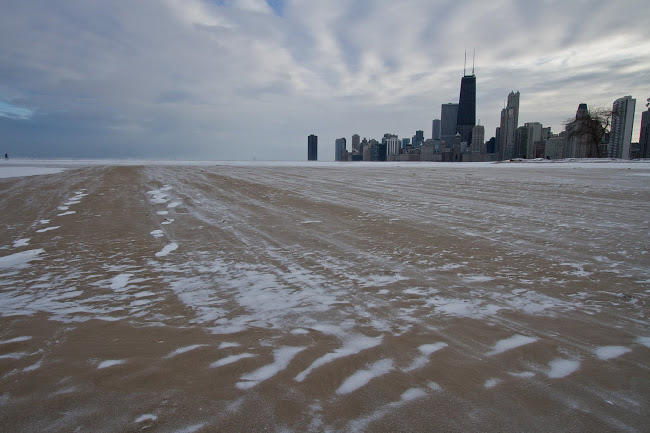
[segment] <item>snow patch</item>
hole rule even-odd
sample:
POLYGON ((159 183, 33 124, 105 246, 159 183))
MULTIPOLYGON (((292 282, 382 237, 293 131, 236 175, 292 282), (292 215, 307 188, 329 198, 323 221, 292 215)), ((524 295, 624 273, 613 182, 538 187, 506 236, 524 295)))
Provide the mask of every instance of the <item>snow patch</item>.
POLYGON ((622 346, 604 346, 596 348, 595 352, 597 357, 602 360, 607 360, 611 359, 616 358, 626 353, 631 352, 632 349, 622 346))
POLYGON ((248 389, 255 386, 261 382, 270 378, 286 368, 294 357, 300 352, 307 348, 305 347, 282 347, 282 348, 274 350, 274 363, 266 365, 250 373, 243 375, 235 386, 239 389, 248 389))
POLYGON ((97 369, 102 369, 118 365, 126 364, 126 360, 105 360, 100 363, 97 367, 97 369))
POLYGON ((171 243, 167 245, 163 248, 163 249, 155 254, 156 257, 163 257, 174 251, 178 248, 178 244, 176 243, 171 243))
POLYGON ((210 364, 210 368, 215 368, 230 364, 236 362, 240 360, 257 356, 257 355, 249 353, 243 353, 241 354, 228 356, 214 362, 210 364))
POLYGON ((134 274, 125 273, 124 274, 120 274, 116 276, 112 279, 111 285, 111 289, 118 292, 124 291, 125 287, 129 284, 129 280, 133 275, 134 274))
POLYGON ((161 230, 154 230, 150 232, 151 235, 157 238, 159 238, 163 236, 163 231, 161 230))
POLYGON ((389 359, 383 359, 372 364, 368 369, 360 370, 356 372, 346 379, 340 387, 335 392, 340 395, 353 392, 369 383, 373 379, 386 374, 393 370, 393 361, 389 359))
POLYGON ((374 338, 365 336, 356 336, 344 343, 344 346, 332 352, 326 354, 317 359, 306 369, 295 377, 296 381, 301 382, 315 369, 334 360, 356 354, 364 350, 377 346, 382 343, 383 336, 374 338))
POLYGON ((44 249, 33 249, 35 250, 30 250, 12 254, 7 256, 0 257, 0 269, 14 268, 19 269, 29 266, 29 262, 39 259, 40 254, 44 253, 44 249))
POLYGON ((8 340, 0 341, 0 345, 5 344, 13 343, 18 342, 27 341, 32 339, 32 337, 30 336, 19 336, 21 337, 16 337, 8 340))
POLYGON ((489 378, 491 379, 487 379, 484 383, 484 387, 487 389, 493 388, 495 386, 499 383, 500 383, 500 379, 494 378, 489 378))
POLYGON ((140 423, 146 421, 155 421, 157 420, 157 416, 152 414, 144 414, 135 419, 134 423, 140 423))
POLYGON ((163 357, 163 359, 166 359, 171 358, 177 355, 191 351, 201 347, 208 346, 205 344, 193 344, 195 345, 191 345, 179 348, 171 352, 163 357))
POLYGON ((521 346, 525 345, 530 344, 539 340, 537 337, 530 337, 522 335, 516 335, 499 341, 494 345, 494 349, 491 351, 486 353, 486 356, 490 356, 502 353, 521 346))
POLYGON ((549 363, 550 370, 547 374, 549 378, 562 378, 567 376, 578 370, 580 367, 580 361, 563 359, 557 358, 549 363))
POLYGON ((30 245, 29 244, 30 238, 25 238, 23 239, 19 239, 13 242, 13 247, 16 248, 26 246, 30 245))
POLYGON ((52 227, 43 228, 45 229, 40 229, 35 232, 39 233, 42 233, 58 229, 61 226, 50 226, 52 227))

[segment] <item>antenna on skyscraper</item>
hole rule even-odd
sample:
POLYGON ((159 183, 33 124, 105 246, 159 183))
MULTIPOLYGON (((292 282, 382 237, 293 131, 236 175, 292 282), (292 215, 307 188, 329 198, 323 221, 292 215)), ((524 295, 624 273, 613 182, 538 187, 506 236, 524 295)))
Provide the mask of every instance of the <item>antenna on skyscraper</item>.
POLYGON ((467 54, 465 50, 464 70, 464 77, 466 74, 466 68, 467 54))
POLYGON ((473 52, 472 67, 472 75, 474 75, 474 68, 475 52, 475 48, 473 52))

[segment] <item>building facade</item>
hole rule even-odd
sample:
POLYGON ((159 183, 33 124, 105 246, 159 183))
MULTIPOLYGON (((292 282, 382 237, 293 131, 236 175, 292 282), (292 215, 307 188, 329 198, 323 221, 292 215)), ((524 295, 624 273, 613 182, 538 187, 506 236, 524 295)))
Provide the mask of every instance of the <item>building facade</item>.
POLYGON ((308 136, 308 161, 317 161, 317 150, 318 138, 317 136, 312 134, 308 136))
POLYGON ((613 105, 608 153, 608 158, 618 158, 629 159, 635 107, 636 100, 630 96, 626 96, 616 100, 613 105))
POLYGON ((485 129, 483 125, 475 125, 472 130, 471 153, 485 153, 485 129))
POLYGON ((464 75, 461 80, 461 84, 457 117, 457 131, 461 136, 461 141, 464 142, 470 143, 472 138, 472 130, 476 123, 476 76, 472 74, 473 75, 464 75))
POLYGON ((519 90, 515 94, 512 90, 507 99, 507 105, 501 112, 500 135, 499 151, 500 151, 499 159, 504 160, 510 159, 515 157, 516 149, 515 147, 516 131, 518 127, 518 120, 520 96, 519 90))
POLYGON ((343 151, 346 150, 346 139, 344 138, 339 138, 335 140, 335 161, 343 161, 343 151))
POLYGON ((434 119, 432 122, 432 136, 431 138, 435 140, 440 139, 441 131, 441 120, 439 119, 434 119))
POLYGON ((650 158, 650 97, 647 104, 648 108, 646 111, 642 112, 640 134, 639 140, 639 144, 640 158, 650 158))
POLYGON ((440 139, 447 142, 448 145, 452 145, 453 143, 457 128, 458 104, 453 103, 441 104, 441 134, 440 139))

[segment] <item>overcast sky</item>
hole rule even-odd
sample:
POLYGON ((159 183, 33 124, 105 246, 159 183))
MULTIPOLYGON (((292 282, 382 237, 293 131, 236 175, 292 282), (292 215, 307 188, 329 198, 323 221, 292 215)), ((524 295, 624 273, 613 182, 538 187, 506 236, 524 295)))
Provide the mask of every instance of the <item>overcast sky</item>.
POLYGON ((476 50, 477 118, 486 128, 486 140, 494 134, 505 98, 511 90, 521 91, 520 123, 538 121, 558 132, 582 101, 591 106, 610 107, 616 98, 631 94, 637 101, 633 141, 638 141, 640 116, 650 92, 650 16, 646 0, 538 0, 534 1, 478 0, 322 0, 24 0, 2 2, 0 17, 0 151, 16 156, 37 157, 200 159, 235 160, 306 160, 308 134, 319 136, 319 160, 334 160, 334 139, 358 133, 361 137, 380 138, 387 131, 409 138, 420 128, 431 138, 431 120, 440 117, 440 104, 458 101, 465 52, 476 50))

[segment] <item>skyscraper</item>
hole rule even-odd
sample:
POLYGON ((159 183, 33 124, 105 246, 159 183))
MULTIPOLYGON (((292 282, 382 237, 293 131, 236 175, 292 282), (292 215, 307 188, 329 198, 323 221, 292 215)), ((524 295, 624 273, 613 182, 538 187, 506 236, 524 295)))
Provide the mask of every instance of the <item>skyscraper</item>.
POLYGON ((636 100, 630 96, 626 96, 616 100, 613 105, 609 144, 608 151, 608 157, 613 158, 620 158, 629 159, 635 107, 636 100))
POLYGON ((439 119, 434 119, 432 122, 432 139, 436 140, 440 139, 441 131, 441 120, 439 119))
POLYGON ((502 108, 500 129, 499 158, 502 160, 510 159, 515 157, 515 136, 518 125, 518 121, 520 94, 519 91, 515 93, 511 91, 507 99, 507 105, 503 110, 502 108))
POLYGON ((535 157, 535 144, 542 141, 542 124, 538 122, 530 122, 523 125, 528 129, 527 137, 527 141, 525 149, 525 158, 532 159, 535 157))
POLYGON ((352 151, 358 153, 361 151, 360 146, 360 137, 358 134, 354 134, 353 136, 352 134, 352 141, 351 143, 352 151))
POLYGON ((471 152, 476 153, 485 153, 484 143, 485 129, 483 125, 475 125, 472 130, 471 152))
POLYGON ((317 136, 312 134, 308 136, 308 161, 316 161, 317 159, 317 146, 318 138, 317 136))
POLYGON ((415 135, 412 138, 412 145, 415 149, 416 148, 420 147, 424 142, 424 132, 421 130, 417 130, 415 135))
POLYGON ((648 109, 642 113, 640 134, 639 143, 640 154, 640 158, 650 158, 650 97, 646 106, 648 109))
POLYGON ((451 103, 441 104, 441 132, 440 139, 447 142, 447 144, 451 146, 453 144, 455 135, 457 130, 457 121, 459 104, 451 103))
POLYGON ((343 151, 346 150, 346 139, 344 138, 340 138, 335 140, 335 161, 342 161, 342 159, 343 151))
POLYGON ((472 70, 472 75, 466 75, 462 76, 459 100, 457 118, 457 131, 461 136, 461 141, 469 143, 471 142, 472 129, 476 124, 476 78, 472 70))

